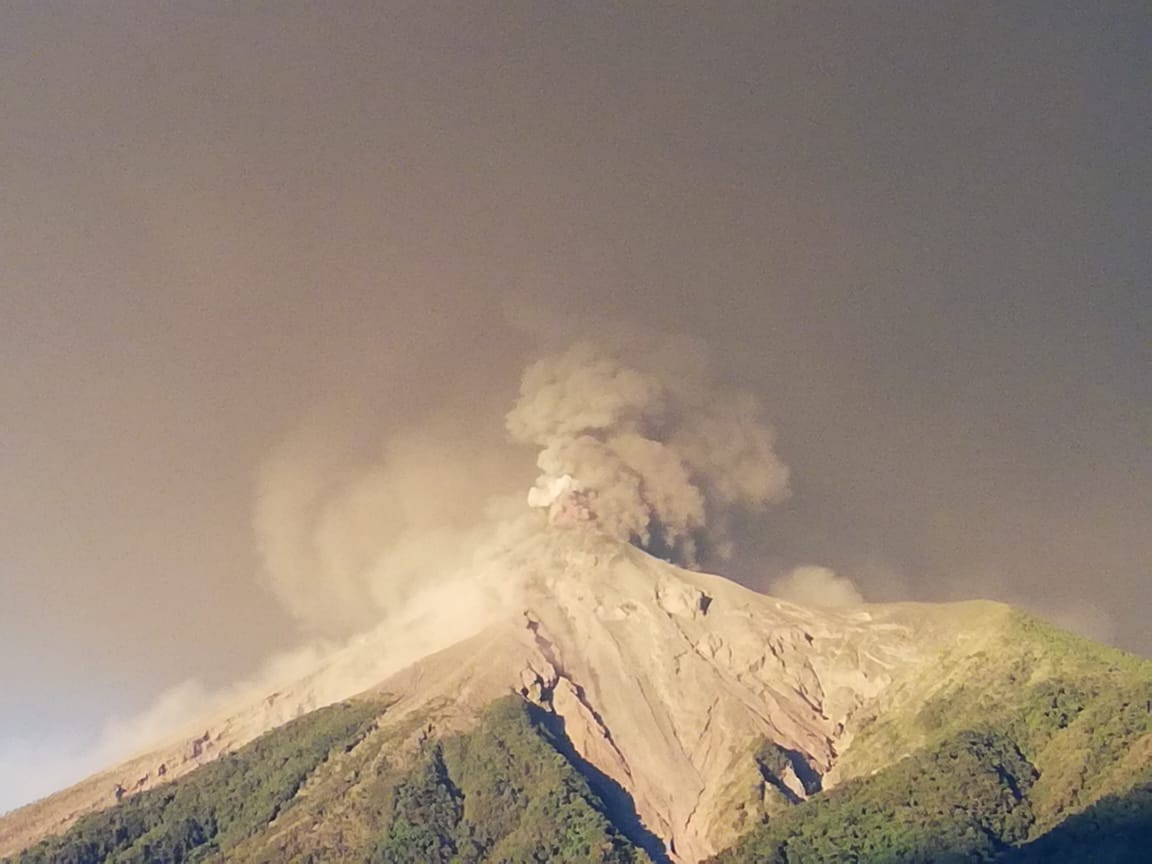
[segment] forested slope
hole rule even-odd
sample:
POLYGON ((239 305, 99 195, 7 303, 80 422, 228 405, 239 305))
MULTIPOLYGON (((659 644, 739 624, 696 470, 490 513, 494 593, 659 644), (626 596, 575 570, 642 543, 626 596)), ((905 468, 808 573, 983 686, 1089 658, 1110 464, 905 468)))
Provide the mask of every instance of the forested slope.
POLYGON ((951 667, 945 659, 934 682, 930 677, 893 697, 905 703, 868 720, 842 764, 856 775, 828 792, 769 816, 732 848, 715 857, 717 864, 747 862, 930 861, 1079 862, 1152 860, 1152 664, 1056 630, 1020 614, 996 652, 973 655, 951 667))
POLYGON ((428 741, 407 758, 380 750, 388 739, 373 738, 377 718, 387 707, 377 702, 350 702, 323 709, 269 733, 244 748, 162 788, 137 795, 104 812, 85 817, 63 835, 43 841, 10 861, 26 864, 178 864, 185 862, 411 862, 561 861, 636 864, 650 860, 613 825, 607 806, 561 751, 570 749, 552 729, 542 710, 511 695, 492 704, 471 732, 428 741))

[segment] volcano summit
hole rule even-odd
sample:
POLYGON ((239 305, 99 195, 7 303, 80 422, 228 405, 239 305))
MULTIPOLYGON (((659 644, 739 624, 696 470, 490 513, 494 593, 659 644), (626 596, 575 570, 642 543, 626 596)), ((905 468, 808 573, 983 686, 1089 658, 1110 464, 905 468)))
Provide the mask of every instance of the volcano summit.
POLYGON ((259 523, 274 590, 299 614, 378 607, 384 621, 337 650, 324 651, 296 677, 238 692, 156 748, 0 820, 0 852, 23 864, 133 862, 594 862, 1005 860, 1129 853, 1144 848, 1152 776, 1152 664, 1056 631, 1008 606, 992 602, 868 604, 826 568, 800 568, 817 603, 802 606, 694 569, 702 561, 725 561, 731 515, 756 511, 788 492, 788 476, 754 398, 713 386, 698 363, 671 370, 655 348, 626 363, 617 354, 581 344, 529 367, 506 426, 514 440, 538 446, 538 478, 526 497, 488 499, 483 520, 454 520, 436 507, 462 508, 459 468, 399 446, 385 463, 333 482, 292 450, 267 473, 259 523), (419 501, 432 501, 431 519, 419 520, 419 501), (410 519, 395 537, 383 527, 410 519))
POLYGON ((0 824, 0 849, 20 861, 624 861, 776 860, 807 848, 810 860, 836 860, 844 850, 879 849, 896 858, 855 860, 943 860, 949 855, 1026 855, 1039 844, 1063 842, 1061 829, 1121 794, 1140 795, 1152 776, 1152 670, 1148 663, 1054 631, 1007 606, 991 603, 863 605, 833 610, 806 608, 756 593, 723 578, 681 569, 581 522, 548 527, 540 515, 537 529, 503 551, 503 566, 523 587, 518 603, 480 632, 388 675, 342 705, 314 710, 350 668, 370 665, 379 645, 364 639, 298 682, 206 722, 203 729, 6 817, 0 824), (829 841, 827 821, 839 807, 849 832, 829 841))

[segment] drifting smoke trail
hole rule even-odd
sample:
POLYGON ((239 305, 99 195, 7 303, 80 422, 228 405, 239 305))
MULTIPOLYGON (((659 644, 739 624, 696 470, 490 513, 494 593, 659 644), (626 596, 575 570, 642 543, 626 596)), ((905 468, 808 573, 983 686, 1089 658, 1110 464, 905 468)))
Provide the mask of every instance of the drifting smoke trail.
POLYGON ((536 462, 542 473, 529 501, 540 506, 570 506, 573 492, 584 497, 579 503, 607 534, 693 567, 705 556, 725 557, 731 547, 726 528, 727 516, 738 509, 757 509, 788 494, 788 472, 774 452, 772 429, 761 420, 759 405, 752 395, 720 389, 696 367, 681 375, 661 375, 657 355, 628 362, 592 343, 580 343, 563 353, 536 362, 523 375, 520 398, 505 420, 513 440, 542 447, 536 462))

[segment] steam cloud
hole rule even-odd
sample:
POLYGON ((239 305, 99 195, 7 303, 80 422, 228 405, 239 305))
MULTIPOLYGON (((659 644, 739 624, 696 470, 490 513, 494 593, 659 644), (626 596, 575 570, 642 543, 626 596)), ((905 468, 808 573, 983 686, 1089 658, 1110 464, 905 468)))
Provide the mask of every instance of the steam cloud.
POLYGON ((835 607, 856 605, 864 602, 864 598, 853 582, 849 578, 838 575, 831 569, 822 566, 806 565, 797 567, 784 576, 773 581, 769 586, 769 593, 789 601, 802 605, 822 607, 835 607))
MULTIPOLYGON (((515 441, 542 447, 536 463, 542 473, 530 497, 530 504, 572 506, 572 495, 581 494, 580 512, 588 511, 605 533, 691 567, 707 556, 726 557, 730 550, 726 519, 736 509, 756 510, 788 493, 788 471, 773 451, 773 430, 763 422, 757 401, 749 394, 725 391, 709 379, 701 363, 666 374, 659 352, 626 362, 618 354, 587 342, 533 364, 523 375, 520 398, 506 418, 507 429, 515 441)), ((683 368, 685 356, 676 358, 683 368)))

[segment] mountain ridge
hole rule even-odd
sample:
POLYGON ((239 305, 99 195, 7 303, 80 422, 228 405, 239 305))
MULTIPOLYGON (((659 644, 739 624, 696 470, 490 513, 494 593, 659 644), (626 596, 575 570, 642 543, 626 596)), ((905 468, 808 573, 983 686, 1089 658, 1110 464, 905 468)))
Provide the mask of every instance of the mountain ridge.
MULTIPOLYGON (((965 683, 978 681, 978 669, 1034 640, 1062 639, 1012 608, 985 600, 948 604, 871 604, 839 610, 812 610, 752 591, 719 576, 681 569, 584 527, 549 530, 520 541, 505 560, 524 585, 518 603, 500 620, 462 642, 425 656, 364 691, 363 698, 389 705, 377 720, 393 763, 413 762, 428 743, 477 729, 488 706, 502 698, 517 697, 556 720, 572 752, 660 843, 669 861, 698 861, 729 848, 755 828, 839 787, 891 766, 950 735, 947 699, 960 717, 965 683)), ((0 820, 0 855, 68 825, 36 823, 37 804, 0 820)), ((1084 660, 1085 668, 1131 665, 1152 681, 1145 662, 1076 642, 1074 649, 1100 655, 1084 660)), ((235 749, 259 723, 234 722, 207 736, 218 750, 235 749)), ((1044 668, 1063 661, 1036 648, 1036 661, 1018 683, 1021 688, 1044 682, 1044 668)), ((1071 800, 1040 815, 1049 822, 1092 801, 1071 800)), ((289 690, 267 704, 268 709, 305 706, 289 690)), ((92 793, 112 775, 106 771, 86 786, 92 793)), ((1152 737, 1137 737, 1138 747, 1152 746, 1152 737)), ((1126 781, 1104 785, 1113 792, 1126 781)))

